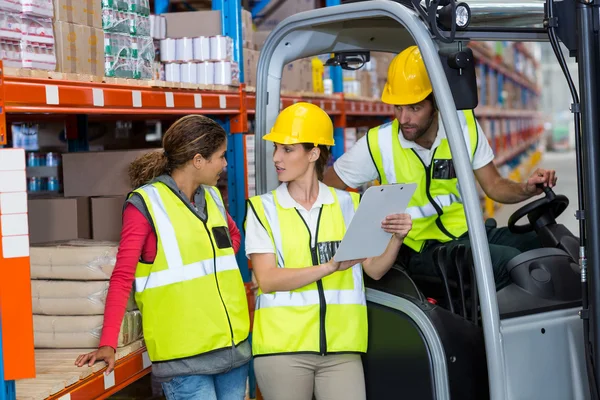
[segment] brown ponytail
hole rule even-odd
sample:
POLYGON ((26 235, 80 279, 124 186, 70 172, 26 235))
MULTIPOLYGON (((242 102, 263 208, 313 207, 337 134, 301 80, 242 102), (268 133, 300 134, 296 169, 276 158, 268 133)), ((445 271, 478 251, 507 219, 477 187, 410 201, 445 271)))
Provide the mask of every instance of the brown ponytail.
POLYGON ((165 151, 157 151, 150 152, 139 157, 133 162, 130 164, 129 171, 130 182, 133 188, 137 188, 149 182, 155 178, 167 172, 168 160, 164 152, 165 151))
MULTIPOLYGON (((330 151, 328 147, 324 145, 319 145, 320 153, 319 159, 315 163, 315 169, 317 173, 318 178, 319 182, 323 180, 325 168, 329 160, 330 155, 330 151)), ((301 143, 306 151, 310 151, 315 147, 314 144, 306 143, 301 143)))
POLYGON ((208 160, 226 140, 226 132, 220 125, 208 117, 194 114, 183 117, 172 124, 163 137, 163 150, 151 152, 138 157, 129 167, 129 176, 132 187, 137 188, 148 183, 160 175, 170 173, 174 170, 181 167, 190 161, 198 154, 208 160))

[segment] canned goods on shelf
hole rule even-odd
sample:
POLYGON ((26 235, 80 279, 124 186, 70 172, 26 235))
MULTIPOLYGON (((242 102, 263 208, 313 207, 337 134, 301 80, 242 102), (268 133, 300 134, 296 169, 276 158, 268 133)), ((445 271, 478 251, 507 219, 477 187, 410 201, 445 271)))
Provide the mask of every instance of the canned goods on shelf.
POLYGON ((47 179, 46 186, 46 190, 49 191, 58 192, 59 190, 59 181, 57 177, 48 177, 47 179))
POLYGON ((45 163, 46 166, 53 166, 51 167, 59 166, 60 162, 60 157, 58 153, 52 152, 50 152, 46 154, 45 163))
POLYGON ((40 161, 39 154, 35 152, 31 152, 27 153, 27 167, 35 167, 40 166, 40 161))
POLYGON ((27 181, 28 185, 28 191, 31 192, 38 192, 42 190, 42 182, 40 178, 38 177, 29 177, 27 181))

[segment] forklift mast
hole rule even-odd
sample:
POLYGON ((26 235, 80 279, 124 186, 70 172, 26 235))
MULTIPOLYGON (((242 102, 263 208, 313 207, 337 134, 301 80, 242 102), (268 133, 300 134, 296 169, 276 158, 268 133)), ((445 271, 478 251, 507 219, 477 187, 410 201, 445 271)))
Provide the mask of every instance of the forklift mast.
MULTIPOLYGON (((261 139, 273 124, 280 110, 280 90, 283 67, 294 60, 324 54, 349 54, 372 51, 397 53, 415 43, 419 48, 431 81, 454 161, 466 214, 480 303, 491 399, 509 399, 500 319, 493 273, 484 222, 467 149, 456 110, 463 108, 447 78, 447 67, 443 64, 441 55, 462 51, 468 41, 535 41, 551 43, 571 88, 578 158, 579 210, 576 216, 580 221, 580 262, 584 299, 581 314, 584 326, 589 383, 600 380, 596 366, 600 363, 600 223, 600 175, 595 163, 600 161, 600 136, 597 107, 599 90, 594 65, 599 61, 600 43, 597 32, 600 18, 600 7, 591 0, 546 0, 466 0, 458 3, 454 0, 369 0, 365 1, 347 0, 342 5, 303 12, 290 17, 281 22, 268 37, 261 52, 258 65, 256 99, 255 155, 257 195, 274 189, 279 183, 271 162, 267 143, 261 139), (558 38, 579 63, 579 98, 559 48, 558 38), (467 24, 458 25, 457 10, 462 7, 461 16, 469 15, 467 24), (445 14, 450 10, 450 18, 445 14)), ((448 385, 436 381, 436 398, 449 398, 448 385)), ((445 371, 434 371, 434 377, 445 376, 445 371)), ((367 288, 367 299, 374 294, 367 288)), ((593 383, 592 394, 597 386, 593 383)))

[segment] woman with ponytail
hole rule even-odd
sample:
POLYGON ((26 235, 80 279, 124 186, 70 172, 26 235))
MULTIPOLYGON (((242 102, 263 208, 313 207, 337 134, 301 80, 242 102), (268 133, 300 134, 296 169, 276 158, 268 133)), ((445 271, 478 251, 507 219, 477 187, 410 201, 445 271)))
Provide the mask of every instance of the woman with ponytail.
POLYGON ((150 359, 154 378, 160 382, 168 400, 191 399, 240 400, 244 398, 251 350, 248 342, 249 322, 246 294, 235 256, 240 244, 240 233, 226 211, 216 184, 227 163, 225 157, 227 146, 226 132, 215 122, 205 116, 191 115, 177 120, 165 133, 162 150, 143 155, 132 163, 129 170, 131 183, 135 189, 128 197, 123 214, 123 226, 117 260, 108 291, 103 328, 99 349, 78 357, 75 364, 81 366, 103 360, 108 364, 107 374, 114 370, 117 341, 129 294, 135 285, 135 298, 142 315, 144 338, 150 359))

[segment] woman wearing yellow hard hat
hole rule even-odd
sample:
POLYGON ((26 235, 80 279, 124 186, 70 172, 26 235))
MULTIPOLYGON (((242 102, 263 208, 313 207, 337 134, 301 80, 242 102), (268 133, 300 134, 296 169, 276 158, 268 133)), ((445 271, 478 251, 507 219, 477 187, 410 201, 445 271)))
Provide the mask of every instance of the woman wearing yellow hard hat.
POLYGON ((281 184, 275 191, 249 198, 246 223, 246 254, 250 258, 259 287, 253 329, 253 350, 256 375, 260 390, 265 400, 311 400, 314 394, 318 399, 362 400, 366 398, 363 369, 360 354, 367 351, 367 311, 362 276, 364 271, 372 278, 379 279, 391 268, 404 239, 411 227, 411 218, 406 214, 392 215, 382 222, 383 229, 394 234, 385 252, 380 257, 337 263, 332 258, 346 231, 346 221, 350 221, 359 203, 359 196, 355 193, 333 189, 320 182, 329 154, 329 146, 333 145, 333 127, 330 117, 317 106, 307 103, 297 103, 281 112, 272 129, 263 139, 274 142, 273 159, 281 184))

